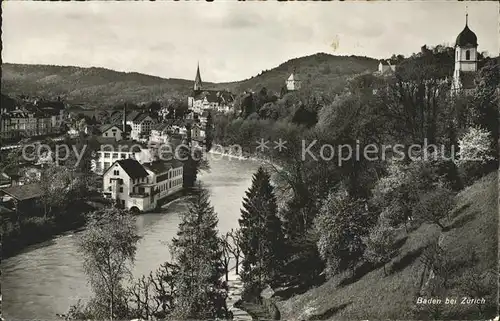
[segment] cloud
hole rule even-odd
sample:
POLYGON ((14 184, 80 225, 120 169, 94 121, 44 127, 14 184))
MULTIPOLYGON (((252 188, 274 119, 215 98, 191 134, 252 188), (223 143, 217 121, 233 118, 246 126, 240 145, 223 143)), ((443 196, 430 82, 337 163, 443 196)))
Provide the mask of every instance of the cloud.
MULTIPOLYGON (((378 58, 388 57, 395 53, 410 54, 419 50, 422 44, 434 45, 446 42, 452 43, 463 27, 464 4, 457 2, 424 3, 420 2, 235 2, 227 1, 215 3, 195 2, 91 2, 11 2, 3 5, 3 59, 8 62, 62 64, 84 66, 99 66, 118 70, 144 72, 164 77, 192 79, 199 59, 204 80, 220 82, 244 79, 276 66, 291 58, 322 52, 362 55, 378 58), (330 45, 338 37, 338 47, 335 52, 330 45)), ((498 4, 490 2, 469 2, 470 25, 477 34, 481 50, 498 53, 498 4)))

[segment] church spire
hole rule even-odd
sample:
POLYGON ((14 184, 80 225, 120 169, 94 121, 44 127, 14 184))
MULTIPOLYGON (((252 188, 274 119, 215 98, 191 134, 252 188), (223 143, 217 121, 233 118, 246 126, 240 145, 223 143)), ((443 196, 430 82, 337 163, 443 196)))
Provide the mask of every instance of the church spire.
POLYGON ((466 24, 464 25, 468 26, 468 6, 466 5, 465 9, 466 13, 465 17, 466 19, 466 24))
POLYGON ((199 66, 199 62, 198 62, 196 75, 194 83, 194 89, 195 91, 203 89, 202 88, 202 82, 200 72, 199 66))

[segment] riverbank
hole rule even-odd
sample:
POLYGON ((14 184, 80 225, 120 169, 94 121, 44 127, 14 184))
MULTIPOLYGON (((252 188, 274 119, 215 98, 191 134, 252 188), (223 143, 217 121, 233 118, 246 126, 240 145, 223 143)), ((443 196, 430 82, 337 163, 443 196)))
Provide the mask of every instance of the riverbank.
POLYGON ((216 155, 220 155, 222 157, 226 157, 230 159, 246 160, 258 162, 264 162, 274 164, 271 158, 263 156, 259 154, 246 152, 245 151, 235 152, 235 149, 231 147, 225 147, 219 145, 219 149, 223 150, 215 150, 213 149, 208 152, 208 154, 216 155))
POLYGON ((36 216, 28 217, 23 219, 18 223, 13 223, 9 220, 3 221, 1 227, 2 231, 1 256, 4 259, 14 256, 22 252, 30 246, 47 241, 57 236, 65 233, 83 228, 86 222, 85 213, 96 209, 83 201, 79 206, 74 206, 79 210, 68 210, 65 215, 48 217, 36 216))

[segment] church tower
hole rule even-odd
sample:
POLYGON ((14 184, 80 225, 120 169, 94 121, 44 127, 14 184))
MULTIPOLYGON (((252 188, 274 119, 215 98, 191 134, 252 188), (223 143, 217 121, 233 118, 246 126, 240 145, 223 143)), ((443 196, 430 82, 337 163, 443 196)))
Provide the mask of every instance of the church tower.
POLYGON ((202 89, 202 82, 200 73, 199 64, 200 63, 198 63, 196 75, 194 83, 194 91, 201 91, 202 89))
POLYGON ((477 49, 478 45, 477 41, 477 37, 475 33, 468 28, 468 14, 466 14, 466 18, 465 27, 456 39, 455 50, 455 66, 452 89, 455 92, 459 91, 463 89, 468 91, 474 88, 474 79, 477 68, 477 49))

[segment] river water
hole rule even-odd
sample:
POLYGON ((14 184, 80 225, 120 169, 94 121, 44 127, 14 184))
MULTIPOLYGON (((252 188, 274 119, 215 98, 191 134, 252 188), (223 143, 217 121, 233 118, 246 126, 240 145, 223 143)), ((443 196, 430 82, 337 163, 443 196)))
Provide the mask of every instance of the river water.
MULTIPOLYGON (((76 242, 79 234, 67 233, 51 240, 31 247, 18 255, 1 261, 2 279, 1 287, 3 296, 2 313, 6 320, 21 319, 57 320, 56 313, 66 313, 70 305, 81 299, 89 298, 90 292, 82 266, 82 259, 77 251, 76 242)), ((260 164, 252 161, 225 158, 217 161, 210 161, 210 171, 202 173, 199 178, 202 183, 210 192, 210 199, 219 217, 219 232, 224 233, 237 227, 242 199, 246 190, 250 187, 252 175, 260 164)), ((168 246, 177 231, 181 213, 186 209, 185 202, 181 199, 169 205, 159 213, 137 215, 137 225, 142 238, 139 242, 133 274, 135 278, 148 273, 170 258, 168 246)))

